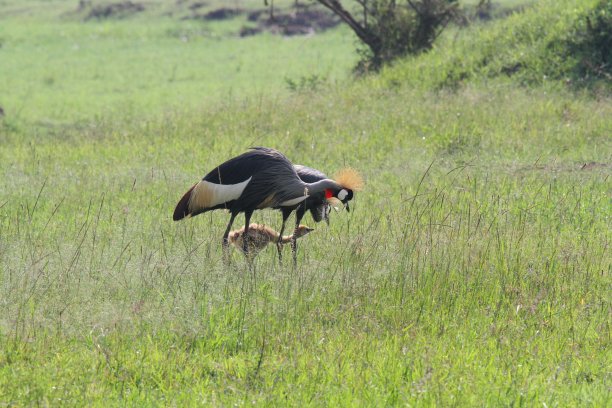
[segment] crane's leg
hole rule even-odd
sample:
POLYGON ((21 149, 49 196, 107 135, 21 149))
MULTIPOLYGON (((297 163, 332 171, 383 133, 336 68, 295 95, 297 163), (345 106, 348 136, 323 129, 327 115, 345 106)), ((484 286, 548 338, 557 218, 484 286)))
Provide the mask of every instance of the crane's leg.
POLYGON ((225 261, 228 265, 229 263, 229 242, 228 237, 234 220, 237 214, 232 212, 231 215, 230 219, 223 237, 222 244, 222 245, 225 261))
POLYGON ((231 213, 231 216, 225 232, 223 237, 223 241, 222 243, 224 248, 226 248, 229 246, 229 242, 228 237, 234 220, 237 214, 235 213, 231 213))
POLYGON ((246 211, 245 214, 245 226, 243 236, 243 250, 245 254, 248 258, 249 248, 248 250, 249 232, 250 218, 251 218, 253 211, 246 211))
POLYGON ((291 213, 291 210, 285 209, 284 208, 280 211, 282 211, 283 219, 282 224, 278 238, 276 244, 278 252, 279 259, 279 263, 282 263, 282 238, 284 231, 287 219, 288 219, 291 213))
POLYGON ((296 212, 296 222, 294 231, 292 236, 291 245, 294 267, 297 266, 297 238, 298 230, 301 220, 305 213, 305 200, 298 208, 296 212))

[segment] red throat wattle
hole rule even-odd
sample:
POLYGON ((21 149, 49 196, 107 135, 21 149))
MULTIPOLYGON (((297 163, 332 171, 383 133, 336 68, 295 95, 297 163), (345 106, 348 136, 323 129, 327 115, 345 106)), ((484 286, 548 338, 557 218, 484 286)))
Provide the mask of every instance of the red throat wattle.
POLYGON ((325 198, 328 199, 333 197, 332 191, 330 189, 326 189, 325 192, 325 198))

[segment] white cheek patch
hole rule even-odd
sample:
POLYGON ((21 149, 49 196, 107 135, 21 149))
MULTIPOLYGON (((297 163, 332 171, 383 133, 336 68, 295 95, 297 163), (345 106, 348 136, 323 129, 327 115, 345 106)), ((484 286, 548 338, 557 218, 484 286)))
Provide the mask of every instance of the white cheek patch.
POLYGON ((341 189, 337 196, 342 202, 345 199, 348 194, 348 193, 345 189, 341 189))

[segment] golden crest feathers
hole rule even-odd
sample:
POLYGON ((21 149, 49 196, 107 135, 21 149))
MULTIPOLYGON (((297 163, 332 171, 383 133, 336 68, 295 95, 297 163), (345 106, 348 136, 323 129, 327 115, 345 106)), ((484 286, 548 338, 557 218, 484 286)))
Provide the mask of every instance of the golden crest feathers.
POLYGON ((344 187, 354 191, 359 191, 363 189, 364 184, 363 180, 361 176, 355 169, 349 167, 341 170, 335 175, 334 180, 338 183, 344 187))

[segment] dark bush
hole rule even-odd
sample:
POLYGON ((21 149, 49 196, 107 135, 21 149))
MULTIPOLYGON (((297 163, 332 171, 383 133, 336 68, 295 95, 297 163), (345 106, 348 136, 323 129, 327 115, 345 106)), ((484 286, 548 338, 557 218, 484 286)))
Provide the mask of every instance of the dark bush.
POLYGON ((568 53, 577 60, 576 68, 575 77, 580 80, 601 79, 612 80, 612 3, 608 0, 601 0, 598 4, 585 18, 577 28, 576 32, 573 37, 568 42, 568 53))

